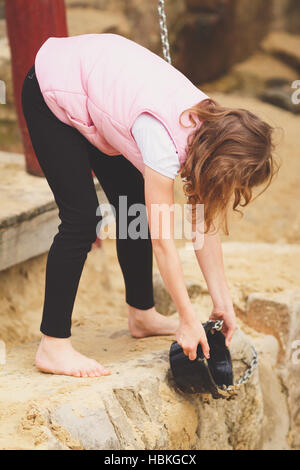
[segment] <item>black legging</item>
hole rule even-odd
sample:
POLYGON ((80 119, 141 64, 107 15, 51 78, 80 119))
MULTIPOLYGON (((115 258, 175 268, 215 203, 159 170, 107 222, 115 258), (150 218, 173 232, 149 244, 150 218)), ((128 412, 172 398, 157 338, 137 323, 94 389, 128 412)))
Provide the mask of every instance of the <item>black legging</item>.
MULTIPOLYGON (((47 260, 44 305, 41 332, 49 336, 64 338, 71 336, 71 316, 81 274, 88 253, 97 237, 96 227, 103 217, 95 214, 99 205, 92 174, 93 170, 109 201, 116 209, 116 242, 118 258, 124 278, 126 293, 126 303, 140 309, 148 309, 154 306, 152 276, 152 245, 148 226, 148 237, 133 239, 129 237, 122 239, 118 239, 119 227, 119 195, 127 196, 127 207, 136 203, 145 204, 144 193, 144 180, 142 175, 123 155, 109 156, 103 153, 89 142, 77 129, 60 121, 46 105, 37 80, 33 65, 25 77, 22 92, 22 107, 35 153, 53 194, 59 210, 60 224, 49 251, 47 260)), ((136 217, 128 215, 128 225, 136 217)))

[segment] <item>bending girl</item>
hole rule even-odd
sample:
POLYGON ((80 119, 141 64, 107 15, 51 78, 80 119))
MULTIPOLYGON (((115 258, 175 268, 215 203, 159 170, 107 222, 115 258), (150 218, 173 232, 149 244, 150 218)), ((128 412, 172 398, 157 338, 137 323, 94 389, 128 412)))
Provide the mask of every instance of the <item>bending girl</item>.
MULTIPOLYGON (((103 218, 97 213, 98 202, 92 175, 93 170, 116 214, 116 241, 117 253, 125 284, 129 331, 137 338, 153 335, 176 334, 177 340, 191 360, 195 359, 197 346, 201 343, 205 356, 210 354, 204 329, 195 314, 186 289, 180 262, 173 238, 173 216, 171 211, 169 237, 164 236, 161 224, 152 214, 155 206, 171 208, 174 203, 173 189, 175 176, 179 173, 183 179, 187 202, 195 208, 198 203, 203 204, 205 232, 201 249, 195 248, 196 257, 205 278, 213 305, 210 319, 224 319, 224 332, 228 347, 236 325, 235 314, 223 266, 221 246, 217 228, 222 227, 228 234, 227 219, 228 210, 247 205, 252 198, 252 189, 264 183, 267 189, 276 170, 272 152, 272 127, 247 110, 224 108, 211 99, 195 86, 178 70, 158 56, 142 46, 117 34, 104 33, 47 39, 37 53, 34 64, 25 77, 22 92, 22 106, 35 153, 57 203, 61 222, 48 254, 43 313, 41 325, 42 339, 36 355, 36 366, 40 371, 84 377, 105 375, 111 373, 96 361, 79 354, 71 345, 71 315, 80 278, 87 255, 97 237, 96 228, 103 218), (175 303, 179 316, 179 323, 158 313, 154 308, 152 277, 152 248, 165 285, 175 303), (138 237, 125 234, 121 203, 122 198, 126 197, 126 210, 136 204, 141 207, 148 236, 138 237)), ((129 210, 126 229, 134 218, 129 210)), ((198 228, 193 211, 194 228, 198 228)))

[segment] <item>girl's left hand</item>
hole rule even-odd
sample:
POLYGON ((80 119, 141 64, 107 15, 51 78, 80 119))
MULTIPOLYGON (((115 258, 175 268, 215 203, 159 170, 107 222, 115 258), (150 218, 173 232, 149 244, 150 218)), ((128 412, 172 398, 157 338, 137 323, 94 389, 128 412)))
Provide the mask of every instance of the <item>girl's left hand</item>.
POLYGON ((223 322, 222 331, 226 339, 225 343, 228 348, 230 345, 231 340, 236 328, 237 323, 236 322, 236 316, 234 310, 230 308, 230 309, 222 309, 213 308, 212 312, 209 318, 209 319, 214 321, 219 320, 223 320, 223 322))

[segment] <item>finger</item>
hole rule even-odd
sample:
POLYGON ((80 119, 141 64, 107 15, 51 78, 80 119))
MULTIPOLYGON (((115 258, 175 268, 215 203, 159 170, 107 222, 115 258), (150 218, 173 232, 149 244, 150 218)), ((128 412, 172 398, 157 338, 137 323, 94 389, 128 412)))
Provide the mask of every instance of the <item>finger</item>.
POLYGON ((204 355, 207 359, 210 357, 210 350, 207 340, 203 340, 201 343, 202 350, 204 355))
POLYGON ((183 347, 184 354, 187 356, 189 356, 190 352, 191 354, 192 349, 189 347, 183 347))
POLYGON ((225 343, 227 347, 229 347, 233 336, 234 332, 235 329, 232 327, 230 327, 227 332, 226 337, 225 343))
POLYGON ((222 329, 221 327, 221 331, 224 335, 226 337, 228 332, 228 328, 227 325, 223 324, 222 329))
POLYGON ((189 359, 191 360, 195 360, 197 356, 197 354, 195 350, 194 350, 190 352, 189 355, 189 359))

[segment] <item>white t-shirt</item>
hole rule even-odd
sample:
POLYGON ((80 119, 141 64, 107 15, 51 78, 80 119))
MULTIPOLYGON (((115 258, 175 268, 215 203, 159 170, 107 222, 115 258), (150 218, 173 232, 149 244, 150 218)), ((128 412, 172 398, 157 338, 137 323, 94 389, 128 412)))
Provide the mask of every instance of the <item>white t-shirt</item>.
POLYGON ((150 114, 145 112, 139 115, 132 126, 131 130, 138 147, 141 152, 144 163, 156 171, 170 178, 175 179, 180 168, 180 164, 176 148, 166 128, 160 121, 150 114))

